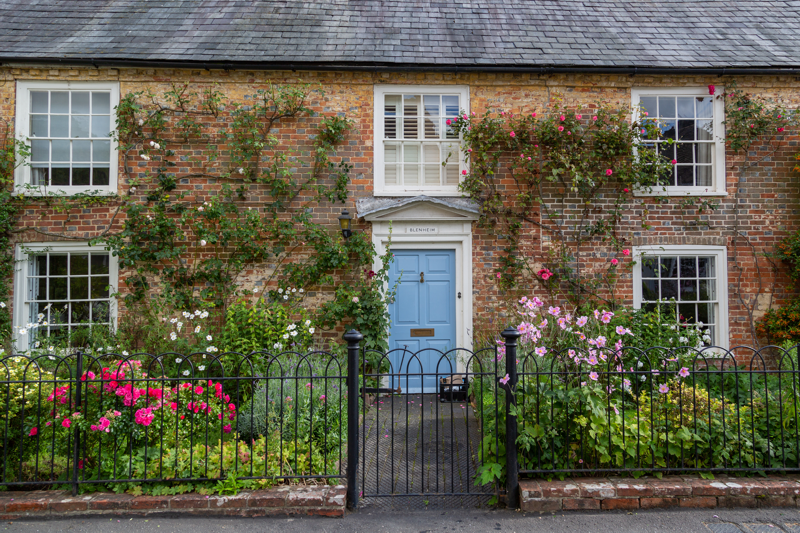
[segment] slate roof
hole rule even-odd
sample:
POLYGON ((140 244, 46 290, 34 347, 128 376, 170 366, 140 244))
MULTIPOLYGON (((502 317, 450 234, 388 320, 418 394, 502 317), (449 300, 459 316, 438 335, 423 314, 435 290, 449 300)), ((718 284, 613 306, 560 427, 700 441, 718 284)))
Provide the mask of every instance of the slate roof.
POLYGON ((659 67, 667 68, 770 67, 800 67, 800 1, 686 0, 437 0, 320 0, 307 2, 267 0, 0 0, 0 60, 154 61, 271 64, 334 64, 344 66, 384 66, 423 65, 464 68, 499 67, 659 67))

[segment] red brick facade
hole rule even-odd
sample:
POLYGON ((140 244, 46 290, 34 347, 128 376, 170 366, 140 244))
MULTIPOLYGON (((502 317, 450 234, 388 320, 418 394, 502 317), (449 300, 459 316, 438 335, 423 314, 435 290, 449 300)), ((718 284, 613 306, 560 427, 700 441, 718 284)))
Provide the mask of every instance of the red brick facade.
MULTIPOLYGON (((604 101, 624 107, 630 106, 632 87, 704 87, 712 82, 722 87, 727 80, 709 76, 644 76, 496 74, 396 74, 361 72, 266 72, 151 69, 3 68, 5 82, 0 88, 0 115, 13 124, 15 117, 15 81, 37 79, 69 81, 118 81, 121 94, 146 89, 162 95, 174 82, 206 87, 219 84, 218 89, 233 101, 272 83, 319 83, 326 97, 314 94, 309 106, 323 115, 344 114, 355 121, 355 127, 337 156, 352 165, 349 206, 351 213, 353 198, 372 196, 374 107, 373 90, 374 84, 435 85, 456 84, 470 86, 470 112, 542 110, 559 93, 567 106, 586 110, 604 101)), ((765 257, 780 239, 800 226, 800 175, 792 170, 797 149, 797 132, 788 132, 777 153, 742 173, 743 156, 728 150, 726 157, 727 195, 715 198, 720 207, 711 212, 681 206, 680 197, 663 204, 648 202, 650 231, 637 227, 637 213, 631 213, 629 226, 623 228, 623 239, 632 246, 659 245, 727 246, 729 329, 730 345, 753 344, 751 321, 786 300, 789 282, 779 263, 776 271, 765 257)), ((58 202, 34 201, 25 209, 18 225, 18 243, 91 238, 119 228, 122 218, 117 214, 118 201, 87 208, 60 209, 58 202)), ((496 237, 473 225, 473 316, 476 333, 498 331, 505 325, 503 300, 518 296, 499 291, 495 278, 496 259, 502 248, 496 237)), ((800 82, 791 77, 736 77, 739 88, 792 108, 800 104, 800 82)), ((308 136, 318 119, 303 118, 282 122, 278 134, 282 142, 306 152, 311 145, 308 136)), ((192 192, 197 203, 211 198, 220 186, 214 178, 181 178, 178 191, 192 192)), ((197 148, 176 142, 175 171, 179 176, 214 166, 186 160, 197 148)), ((524 227, 524 251, 540 262, 548 243, 534 226, 524 227)), ((334 232, 340 208, 326 205, 314 212, 320 220, 328 220, 334 232)), ((626 274, 617 286, 617 296, 632 304, 632 279, 626 274)), ((242 281, 246 288, 262 278, 270 265, 255 265, 242 281)), ((251 187, 245 204, 257 208, 262 200, 256 187, 251 187)), ((130 187, 121 168, 117 194, 126 197, 130 187)), ((607 262, 602 246, 595 248, 590 261, 607 262)), ((543 295, 541 287, 532 286, 521 289, 519 295, 543 295)), ((370 224, 359 220, 353 229, 370 232, 370 224)), ((131 166, 140 174, 149 163, 140 160, 131 166)), ((142 187, 131 197, 144 201, 147 187, 142 187)), ((121 270, 119 287, 124 292, 127 273, 121 270)), ((222 114, 217 125, 222 127, 225 118, 222 114)), ((761 154, 749 154, 751 162, 761 154)))

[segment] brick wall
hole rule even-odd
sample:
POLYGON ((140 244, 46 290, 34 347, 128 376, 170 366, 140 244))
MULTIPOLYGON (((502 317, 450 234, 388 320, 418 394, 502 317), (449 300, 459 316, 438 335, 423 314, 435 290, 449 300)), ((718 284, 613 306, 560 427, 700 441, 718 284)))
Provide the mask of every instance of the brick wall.
MULTIPOLYGON (((174 82, 203 87, 214 86, 232 100, 238 100, 269 83, 317 83, 325 90, 325 98, 313 95, 309 106, 326 116, 342 112, 355 121, 355 130, 337 155, 353 166, 350 190, 354 198, 372 195, 373 84, 457 84, 470 86, 471 112, 544 110, 550 100, 560 94, 567 106, 584 109, 606 102, 628 107, 631 87, 654 86, 670 87, 724 85, 727 78, 699 76, 649 76, 486 74, 365 73, 353 72, 272 72, 135 69, 31 68, 20 66, 2 68, 4 82, 0 87, 0 117, 14 121, 16 79, 119 81, 121 94, 145 89, 162 94, 174 82)), ((758 298, 757 317, 770 305, 785 301, 789 284, 784 272, 773 272, 763 255, 772 251, 774 244, 800 224, 800 188, 797 175, 791 172, 797 147, 796 131, 792 133, 775 156, 748 171, 746 182, 738 183, 741 158, 730 151, 726 158, 728 196, 719 199, 720 207, 715 212, 698 215, 680 207, 677 201, 664 204, 649 203, 651 230, 641 231, 632 223, 623 230, 623 236, 630 245, 687 244, 725 244, 728 248, 730 344, 752 344, 746 303, 758 298), (735 239, 731 230, 735 224, 741 237, 735 239)), ((88 239, 106 230, 113 216, 116 204, 60 212, 41 203, 26 208, 19 222, 18 242, 34 242, 63 239, 59 235, 88 239)), ((494 236, 476 226, 474 236, 474 311, 476 330, 499 331, 505 324, 502 300, 517 295, 499 292, 493 272, 502 246, 494 236)), ((740 89, 774 99, 789 108, 800 105, 800 81, 790 77, 750 77, 736 77, 740 89)), ((282 123, 278 135, 289 144, 301 140, 301 149, 310 147, 307 136, 316 119, 303 118, 282 123)), ((523 249, 537 262, 546 254, 548 242, 534 226, 524 227, 523 249)), ((183 180, 178 188, 192 192, 198 202, 211 196, 219 186, 213 178, 183 180)), ((243 285, 248 287, 261 280, 271 265, 256 265, 244 274, 243 285)), ((339 206, 321 206, 315 214, 335 227, 339 206)), ((617 295, 630 304, 633 298, 630 277, 622 277, 617 295)), ((596 246, 588 260, 601 264, 607 261, 602 247, 596 246)), ((246 202, 256 206, 262 200, 256 187, 252 187, 246 202)), ((543 296, 541 288, 533 285, 520 289, 520 294, 543 296)), ((178 165, 178 172, 192 172, 202 164, 185 162, 178 165)), ((119 194, 128 195, 129 187, 120 170, 119 194)), ((369 225, 362 221, 354 226, 357 231, 369 231, 369 225)), ((143 172, 147 164, 138 161, 135 171, 143 172)), ((117 228, 122 221, 119 216, 113 221, 117 228)), ((176 146, 170 148, 190 151, 188 147, 176 146)), ((137 192, 137 198, 144 199, 144 192, 137 192)), ((347 206, 354 212, 352 200, 347 206)))

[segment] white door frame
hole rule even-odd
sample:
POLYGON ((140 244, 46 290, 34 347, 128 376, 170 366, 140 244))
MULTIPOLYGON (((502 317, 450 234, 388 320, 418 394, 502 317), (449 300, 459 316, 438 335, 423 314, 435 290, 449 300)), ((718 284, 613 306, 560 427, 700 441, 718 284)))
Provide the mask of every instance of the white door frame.
MULTIPOLYGON (((455 250, 456 336, 456 347, 472 350, 473 342, 473 314, 472 221, 477 219, 477 214, 452 208, 444 209, 437 204, 421 201, 399 208, 383 210, 371 213, 363 218, 372 223, 372 242, 379 256, 385 254, 390 241, 392 249, 418 249, 422 250, 449 249, 455 250)), ((377 270, 381 265, 379 261, 372 267, 377 270)))

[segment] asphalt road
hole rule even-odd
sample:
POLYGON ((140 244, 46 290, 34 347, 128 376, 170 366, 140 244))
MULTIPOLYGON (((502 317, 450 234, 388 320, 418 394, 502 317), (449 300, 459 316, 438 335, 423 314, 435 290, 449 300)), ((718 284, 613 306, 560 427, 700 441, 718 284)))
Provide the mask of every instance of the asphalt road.
POLYGON ((378 511, 353 513, 343 519, 317 518, 201 518, 184 516, 156 518, 81 518, 61 520, 0 522, 0 530, 29 533, 50 532, 92 533, 105 532, 146 533, 219 533, 223 531, 299 533, 377 532, 382 533, 407 532, 421 533, 448 532, 489 533, 496 531, 512 533, 535 532, 627 533, 677 532, 748 533, 779 532, 800 533, 800 511, 791 509, 761 510, 743 510, 661 510, 634 512, 576 512, 541 515, 499 510, 484 511, 466 510, 428 511, 393 513, 378 511))

